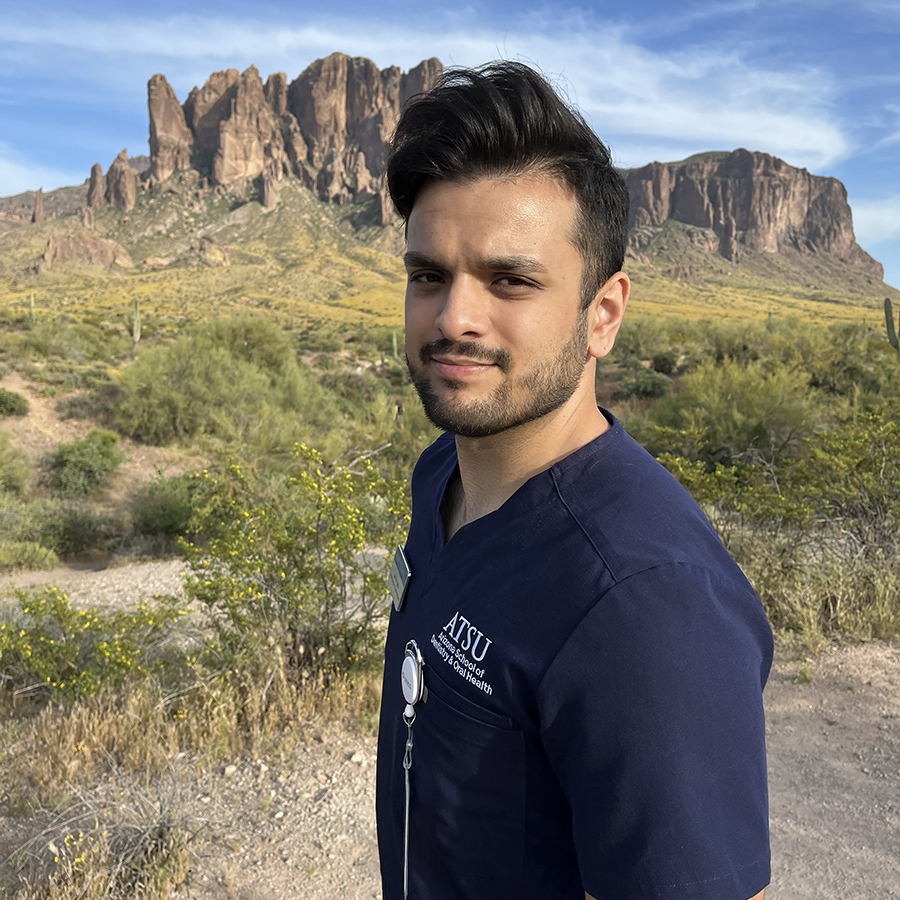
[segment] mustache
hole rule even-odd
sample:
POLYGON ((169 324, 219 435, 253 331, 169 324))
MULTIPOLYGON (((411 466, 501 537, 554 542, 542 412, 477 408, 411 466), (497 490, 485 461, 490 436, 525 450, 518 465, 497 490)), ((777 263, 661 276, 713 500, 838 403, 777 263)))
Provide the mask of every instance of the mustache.
POLYGON ((504 372, 508 369, 510 362, 510 354, 505 348, 492 348, 476 342, 465 341, 455 342, 445 338, 425 343, 419 350, 419 356, 422 363, 426 364, 436 355, 451 355, 463 357, 473 361, 496 365, 504 372))

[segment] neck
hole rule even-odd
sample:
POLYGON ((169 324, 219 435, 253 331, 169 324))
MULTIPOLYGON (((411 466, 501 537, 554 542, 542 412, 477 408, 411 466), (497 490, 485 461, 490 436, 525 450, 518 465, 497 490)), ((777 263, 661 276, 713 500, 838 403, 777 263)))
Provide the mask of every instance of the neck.
POLYGON ((461 527, 498 509, 528 480, 599 436, 609 428, 609 423, 596 406, 592 383, 589 397, 575 397, 554 412, 539 419, 485 438, 456 437, 460 476, 460 481, 448 499, 448 507, 445 511, 445 529, 447 541, 461 527))

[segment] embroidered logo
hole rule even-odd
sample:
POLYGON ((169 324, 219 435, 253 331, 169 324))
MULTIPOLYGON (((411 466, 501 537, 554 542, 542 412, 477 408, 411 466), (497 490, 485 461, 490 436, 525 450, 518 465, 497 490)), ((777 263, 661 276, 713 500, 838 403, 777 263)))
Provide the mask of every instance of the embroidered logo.
POLYGON ((493 691, 492 686, 484 680, 485 669, 479 665, 484 659, 492 642, 483 632, 457 611, 439 633, 431 635, 431 643, 445 662, 461 677, 486 694, 491 695, 493 691))

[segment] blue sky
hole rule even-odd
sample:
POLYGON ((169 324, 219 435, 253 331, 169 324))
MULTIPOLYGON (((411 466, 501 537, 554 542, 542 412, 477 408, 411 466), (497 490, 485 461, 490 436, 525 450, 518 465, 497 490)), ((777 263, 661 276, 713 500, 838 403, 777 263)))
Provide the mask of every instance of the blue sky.
POLYGON ((0 195, 81 182, 97 160, 106 168, 124 146, 131 155, 147 152, 146 82, 154 72, 164 72, 181 99, 214 70, 256 64, 262 75, 284 70, 293 79, 311 60, 337 50, 407 69, 426 57, 439 56, 445 64, 471 65, 500 57, 530 61, 560 84, 625 166, 680 159, 698 151, 742 147, 769 152, 815 173, 839 177, 848 189, 858 241, 886 266, 886 281, 900 287, 900 0, 858 0, 851 4, 829 0, 733 0, 671 4, 656 0, 634 0, 629 4, 598 2, 585 6, 500 0, 431 6, 386 0, 333 3, 238 3, 227 0, 192 5, 159 0, 151 6, 96 0, 92 4, 47 0, 38 7, 0 0, 0 195))

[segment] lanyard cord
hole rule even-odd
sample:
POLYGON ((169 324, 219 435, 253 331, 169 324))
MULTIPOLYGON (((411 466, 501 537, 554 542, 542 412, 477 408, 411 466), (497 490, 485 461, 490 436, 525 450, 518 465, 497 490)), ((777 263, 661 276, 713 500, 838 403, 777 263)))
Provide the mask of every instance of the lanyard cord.
POLYGON ((409 717, 404 713, 403 719, 407 726, 408 733, 403 760, 403 764, 405 779, 405 803, 404 826, 404 889, 403 894, 404 900, 408 900, 409 850, 409 833, 410 779, 409 773, 412 763, 412 757, 413 739, 412 726, 415 719, 415 711, 409 717))

